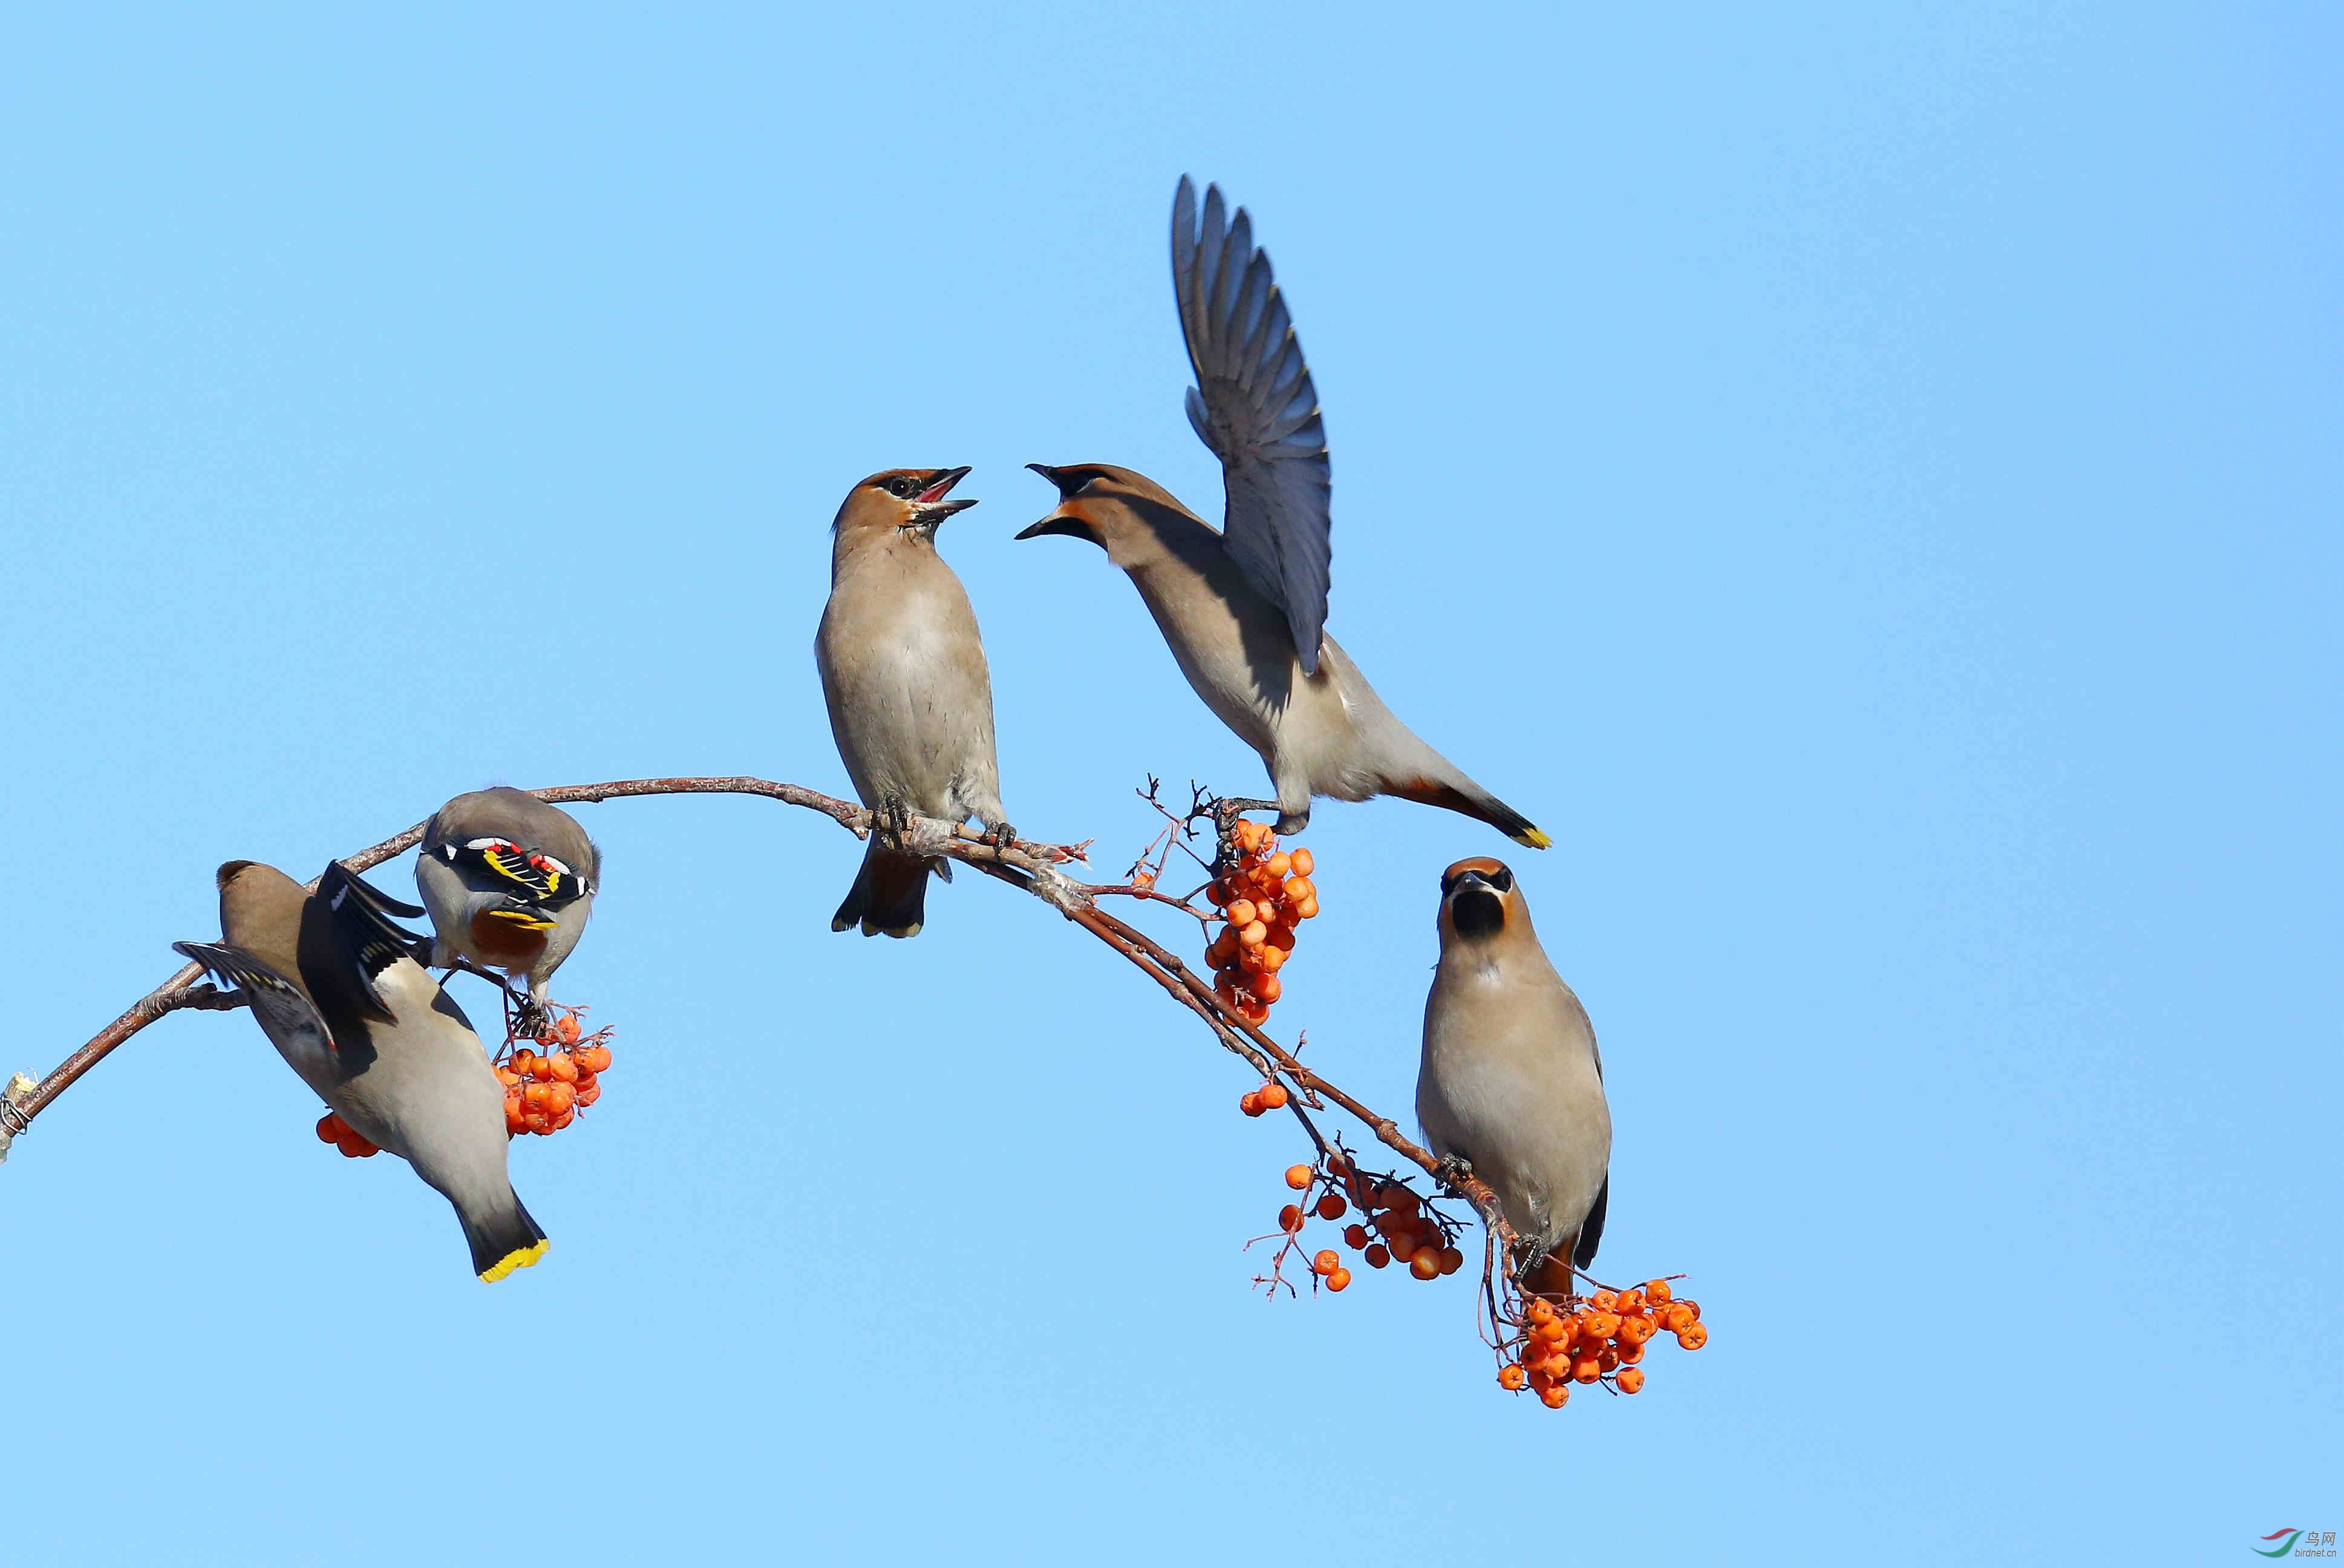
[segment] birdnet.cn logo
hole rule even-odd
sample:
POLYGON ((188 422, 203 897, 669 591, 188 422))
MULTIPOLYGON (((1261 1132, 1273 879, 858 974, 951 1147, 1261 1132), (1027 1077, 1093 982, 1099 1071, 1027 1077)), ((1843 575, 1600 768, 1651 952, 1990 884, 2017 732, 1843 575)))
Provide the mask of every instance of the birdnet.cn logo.
POLYGON ((2337 1556, 2335 1532, 2283 1527, 2260 1538, 2264 1543, 2276 1544, 2251 1548, 2258 1556, 2274 1559, 2291 1556, 2298 1558, 2331 1558, 2337 1556))

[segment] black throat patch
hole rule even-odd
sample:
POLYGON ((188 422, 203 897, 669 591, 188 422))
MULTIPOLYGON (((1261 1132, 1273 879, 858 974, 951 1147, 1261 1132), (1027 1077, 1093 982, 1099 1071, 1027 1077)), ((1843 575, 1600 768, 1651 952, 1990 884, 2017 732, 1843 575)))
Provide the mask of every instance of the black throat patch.
POLYGON ((1453 926, 1460 936, 1477 937, 1491 936, 1502 931, 1505 917, 1502 901, 1494 894, 1480 887, 1469 887, 1457 894, 1452 899, 1450 910, 1453 926))

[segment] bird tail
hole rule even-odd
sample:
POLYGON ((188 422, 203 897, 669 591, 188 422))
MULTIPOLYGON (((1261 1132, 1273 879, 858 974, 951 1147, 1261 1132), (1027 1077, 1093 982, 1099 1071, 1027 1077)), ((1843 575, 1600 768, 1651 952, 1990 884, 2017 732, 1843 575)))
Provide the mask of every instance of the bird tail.
POLYGON ((1505 804, 1466 779, 1461 785, 1424 776, 1393 785, 1389 792, 1404 798, 1448 809, 1490 824, 1511 839, 1529 847, 1544 849, 1551 846, 1551 837, 1505 804))
POLYGON ((870 844, 853 886, 833 918, 832 930, 842 932, 859 925, 866 937, 882 933, 903 939, 916 936, 924 926, 925 893, 929 878, 930 862, 883 845, 875 839, 870 844))
POLYGON ((496 1283, 518 1269, 532 1266, 545 1254, 551 1243, 513 1190, 508 1188, 506 1203, 493 1206, 490 1213, 470 1213, 460 1208, 458 1211, 470 1249, 474 1271, 484 1283, 496 1283))

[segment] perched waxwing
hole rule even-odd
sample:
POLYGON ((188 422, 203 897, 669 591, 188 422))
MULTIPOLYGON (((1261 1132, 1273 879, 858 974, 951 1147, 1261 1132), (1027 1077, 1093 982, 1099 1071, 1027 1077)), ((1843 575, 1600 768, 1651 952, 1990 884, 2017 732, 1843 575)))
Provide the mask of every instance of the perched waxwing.
POLYGON ((360 1138, 409 1161, 419 1177, 450 1201, 461 1223, 476 1275, 490 1283, 541 1259, 548 1241, 510 1184, 504 1091, 470 1021, 419 963, 428 940, 394 924, 392 916, 418 916, 424 911, 389 899, 337 862, 328 865, 313 895, 274 867, 234 860, 217 870, 223 939, 219 944, 180 942, 174 948, 241 991, 264 1032, 297 1073, 360 1138))
POLYGON ((1488 822, 1522 845, 1544 849, 1551 840, 1415 735, 1390 713, 1340 647, 1323 632, 1329 586, 1330 466, 1314 386, 1266 253, 1254 248, 1245 210, 1228 222, 1219 188, 1207 189, 1200 233, 1193 186, 1184 176, 1176 193, 1172 231, 1175 293, 1197 384, 1186 396, 1191 425, 1224 464, 1226 518, 1218 532, 1144 475, 1108 464, 1028 465, 1059 488, 1060 505, 1016 537, 1063 534, 1091 541, 1130 576, 1189 683, 1209 709, 1265 760, 1277 800, 1229 802, 1236 807, 1280 810, 1279 833, 1300 832, 1317 795, 1354 802, 1389 794, 1443 807, 1488 822))
POLYGON ((1539 944, 1525 900, 1510 869, 1498 860, 1478 857, 1457 862, 1443 874, 1438 925, 1441 950, 1426 1010, 1416 1109, 1430 1148, 1442 1158, 1463 1161, 1496 1192, 1509 1222, 1525 1244, 1521 1259, 1531 1288, 1557 1296, 1571 1293, 1571 1264, 1588 1268, 1595 1258, 1605 1221, 1612 1131, 1600 1054, 1587 1013, 1539 944))
MULTIPOLYGON (((900 828, 910 813, 961 823, 974 814, 1004 847, 1015 840, 1000 799, 989 672, 975 615, 965 589, 935 548, 935 531, 945 519, 976 501, 945 499, 969 469, 883 470, 854 487, 834 519, 831 592, 816 635, 815 652, 835 742, 862 803, 900 828)), ((887 826, 874 826, 856 880, 834 916, 832 928, 909 938, 922 929, 926 885, 931 870, 950 880, 949 862, 902 853, 887 826)))
POLYGON ((500 786, 458 795, 438 810, 426 827, 416 867, 418 890, 438 936, 429 961, 436 967, 451 967, 460 958, 527 980, 531 1024, 542 1024, 550 978, 578 944, 587 924, 600 881, 600 851, 573 817, 522 790, 500 786))

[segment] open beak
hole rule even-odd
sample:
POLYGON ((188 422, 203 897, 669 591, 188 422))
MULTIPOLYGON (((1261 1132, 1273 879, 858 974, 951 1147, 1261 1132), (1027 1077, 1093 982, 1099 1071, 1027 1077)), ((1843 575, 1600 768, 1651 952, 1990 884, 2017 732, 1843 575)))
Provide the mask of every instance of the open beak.
POLYGON ((1071 498, 1068 485, 1061 480, 1061 470, 1041 463, 1029 463, 1026 467, 1049 481, 1060 490, 1062 497, 1061 509, 1029 526, 1014 536, 1021 541, 1050 534, 1060 534, 1085 540, 1095 544, 1104 543, 1094 528, 1081 518, 1066 512, 1063 508, 1071 498))
POLYGON ((934 471, 929 484, 912 499, 913 526, 933 529, 947 518, 978 503, 975 499, 945 500, 949 491, 972 470, 965 465, 957 468, 934 471))

